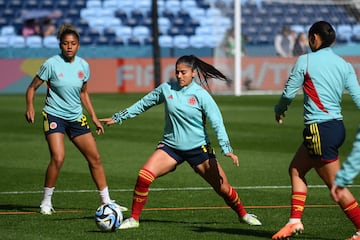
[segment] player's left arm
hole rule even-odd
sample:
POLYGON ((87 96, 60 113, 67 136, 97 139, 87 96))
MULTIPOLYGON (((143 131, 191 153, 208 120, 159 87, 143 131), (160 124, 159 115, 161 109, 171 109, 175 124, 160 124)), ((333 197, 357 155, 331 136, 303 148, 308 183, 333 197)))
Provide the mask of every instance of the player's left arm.
POLYGON ((104 133, 104 128, 100 122, 97 117, 94 109, 92 103, 90 96, 87 89, 87 83, 85 82, 82 87, 80 94, 81 101, 84 107, 91 117, 93 122, 96 127, 96 132, 98 135, 102 133, 104 133))

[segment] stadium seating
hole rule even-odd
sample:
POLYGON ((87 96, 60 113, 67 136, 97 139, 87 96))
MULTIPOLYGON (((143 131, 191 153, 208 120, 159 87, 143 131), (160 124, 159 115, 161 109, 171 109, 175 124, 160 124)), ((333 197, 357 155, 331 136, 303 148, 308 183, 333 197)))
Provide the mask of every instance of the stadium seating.
POLYGON ((51 36, 47 36, 43 38, 43 46, 46 48, 59 48, 59 42, 57 38, 55 37, 57 36, 49 35, 51 36))
POLYGON ((42 37, 35 35, 31 36, 29 36, 25 38, 25 41, 26 47, 33 48, 39 48, 43 47, 43 41, 42 37))
POLYGON ((166 35, 161 35, 158 40, 159 42, 159 46, 162 47, 166 47, 170 48, 174 46, 173 44, 173 40, 172 36, 166 35))
POLYGON ((26 46, 25 38, 22 36, 17 35, 15 36, 11 36, 9 39, 9 46, 15 48, 25 48, 26 46))
POLYGON ((187 48, 191 45, 189 45, 189 40, 188 36, 184 35, 177 35, 173 37, 173 45, 178 48, 183 48, 181 49, 187 48))
MULTIPOLYGON (((115 37, 105 35, 105 28, 118 32, 119 27, 128 27, 133 31, 140 26, 148 28, 147 36, 139 37, 140 44, 148 44, 152 41, 151 36, 152 27, 151 0, 58 0, 54 1, 46 0, 14 0, 10 1, 0 0, 0 21, 1 35, 20 35, 23 19, 19 18, 22 10, 37 10, 41 9, 62 11, 63 16, 55 21, 56 25, 67 22, 71 23, 78 27, 79 31, 87 36, 90 28, 97 28, 101 34, 91 41, 85 40, 86 44, 98 45, 105 45, 107 41, 95 41, 100 37, 106 37, 110 45, 115 37), (9 30, 8 26, 14 30, 9 30)), ((247 36, 248 44, 273 44, 274 37, 283 24, 287 24, 297 33, 308 30, 309 26, 315 21, 325 19, 332 23, 338 32, 338 43, 358 42, 360 34, 353 32, 355 25, 359 24, 356 11, 344 5, 323 3, 319 4, 306 4, 297 2, 283 1, 241 0, 241 17, 242 33, 247 36)), ((199 34, 207 36, 209 29, 220 29, 224 32, 233 27, 234 5, 234 0, 157 0, 159 21, 159 35, 170 35, 174 37, 180 35, 188 36, 190 46, 192 37, 199 34)), ((126 42, 132 36, 126 35, 122 41, 126 42)), ((216 38, 212 44, 208 43, 203 44, 215 46, 217 42, 216 38)), ((193 43, 198 38, 194 37, 193 43)), ((198 42, 196 46, 202 45, 198 42)))
POLYGON ((1 36, 0 34, 0 48, 5 48, 9 47, 9 36, 1 36))

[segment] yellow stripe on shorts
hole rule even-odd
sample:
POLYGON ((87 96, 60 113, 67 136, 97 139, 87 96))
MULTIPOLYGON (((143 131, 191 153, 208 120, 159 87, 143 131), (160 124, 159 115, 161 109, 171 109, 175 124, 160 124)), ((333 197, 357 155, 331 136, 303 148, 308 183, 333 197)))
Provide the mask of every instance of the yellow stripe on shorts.
POLYGON ((47 114, 44 112, 42 112, 42 114, 44 118, 43 124, 44 130, 45 132, 49 131, 49 124, 47 114))
POLYGON ((322 155, 321 148, 320 136, 318 127, 317 123, 314 123, 310 125, 310 131, 313 137, 312 136, 312 140, 313 146, 314 154, 318 155, 322 155))

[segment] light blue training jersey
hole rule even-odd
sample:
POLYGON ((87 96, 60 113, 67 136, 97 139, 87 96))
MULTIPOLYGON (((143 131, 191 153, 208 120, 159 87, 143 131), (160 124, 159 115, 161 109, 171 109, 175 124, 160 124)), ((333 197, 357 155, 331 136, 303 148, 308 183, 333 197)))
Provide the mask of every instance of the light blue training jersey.
POLYGON ((66 120, 73 121, 80 119, 83 114, 82 105, 80 97, 80 93, 84 83, 88 81, 90 76, 90 72, 88 63, 80 57, 76 56, 73 62, 66 62, 60 54, 47 59, 43 64, 37 74, 40 79, 47 82, 48 89, 44 108, 43 110, 47 113, 66 120))
POLYGON ((335 184, 338 186, 344 187, 352 183, 354 178, 359 174, 360 170, 360 128, 359 128, 355 139, 351 153, 348 156, 347 160, 342 164, 342 168, 338 171, 336 175, 335 184))
POLYGON ((209 143, 208 135, 206 131, 205 122, 205 117, 209 122, 217 138, 223 154, 233 152, 229 140, 223 121, 221 113, 217 105, 209 93, 194 81, 188 86, 184 87, 180 87, 177 82, 167 82, 162 84, 131 106, 123 111, 116 113, 112 117, 116 123, 120 123, 124 120, 134 117, 144 112, 153 106, 163 103, 165 104, 165 124, 162 142, 173 148, 180 150, 190 150, 209 143))
POLYGON ((334 119, 342 120, 341 103, 342 97, 344 90, 348 91, 358 108, 360 108, 360 89, 354 69, 352 65, 339 56, 335 54, 331 48, 327 47, 311 53, 300 56, 294 66, 287 81, 278 105, 275 106, 275 113, 280 114, 285 112, 298 91, 302 86, 304 94, 304 120, 305 124, 310 124, 316 122, 322 122, 334 119))

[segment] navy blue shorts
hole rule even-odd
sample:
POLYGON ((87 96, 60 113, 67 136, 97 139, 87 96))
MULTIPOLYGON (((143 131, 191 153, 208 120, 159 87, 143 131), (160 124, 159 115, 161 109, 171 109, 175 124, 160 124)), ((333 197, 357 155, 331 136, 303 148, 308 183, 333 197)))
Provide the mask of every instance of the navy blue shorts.
POLYGON ((43 116, 44 122, 43 126, 44 130, 45 136, 47 136, 52 133, 61 133, 65 134, 66 133, 69 137, 71 139, 78 136, 91 132, 89 125, 88 125, 86 116, 84 114, 79 120, 75 121, 69 121, 43 112, 43 116))
POLYGON ((342 120, 332 120, 327 122, 308 124, 305 128, 303 132, 303 143, 307 148, 310 155, 314 158, 322 161, 329 162, 334 161, 338 159, 338 150, 343 143, 345 139, 345 128, 342 120))
POLYGON ((193 167, 197 166, 198 165, 211 158, 216 158, 214 150, 209 146, 211 145, 204 145, 200 147, 193 149, 184 151, 175 149, 168 146, 163 143, 160 143, 157 147, 157 149, 160 149, 164 151, 177 161, 178 165, 179 165, 185 161, 186 161, 193 167))

